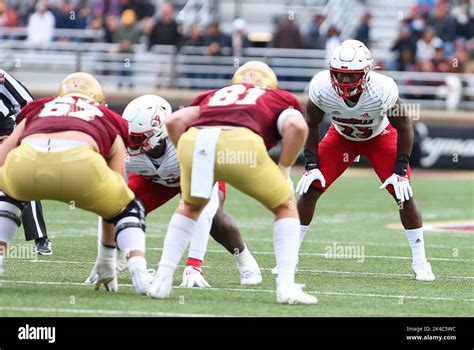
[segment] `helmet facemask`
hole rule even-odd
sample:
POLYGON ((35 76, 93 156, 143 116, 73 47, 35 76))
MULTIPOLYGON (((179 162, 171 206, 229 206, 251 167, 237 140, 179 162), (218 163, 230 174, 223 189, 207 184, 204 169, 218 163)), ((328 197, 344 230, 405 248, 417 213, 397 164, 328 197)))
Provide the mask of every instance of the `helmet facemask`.
POLYGON ((152 127, 150 130, 143 132, 135 132, 129 131, 130 141, 128 148, 129 148, 129 155, 134 156, 144 154, 148 152, 161 144, 167 135, 166 128, 161 123, 156 121, 156 118, 160 119, 158 114, 152 122, 152 127))
POLYGON ((337 69, 339 68, 330 67, 330 72, 331 82, 333 87, 336 91, 338 95, 346 99, 352 97, 359 95, 364 90, 366 86, 367 76, 370 69, 369 65, 365 69, 361 70, 337 69), (342 82, 338 79, 338 74, 340 79, 341 74, 359 74, 359 79, 353 81, 348 83, 342 82))

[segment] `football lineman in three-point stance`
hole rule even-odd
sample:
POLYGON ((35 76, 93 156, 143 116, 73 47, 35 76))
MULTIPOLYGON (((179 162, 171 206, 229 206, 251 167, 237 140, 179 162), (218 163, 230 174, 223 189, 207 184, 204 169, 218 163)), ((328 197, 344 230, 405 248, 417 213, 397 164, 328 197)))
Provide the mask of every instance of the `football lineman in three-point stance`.
MULTIPOLYGON (((105 98, 100 84, 88 73, 74 73, 64 79, 59 90, 58 97, 50 97, 31 102, 21 110, 18 116, 16 129, 0 146, 0 202, 0 247, 5 248, 10 242, 19 225, 21 213, 27 201, 46 199, 61 201, 82 209, 93 212, 104 218, 104 233, 99 251, 98 278, 96 284, 97 290, 103 283, 108 290, 117 290, 115 264, 116 244, 121 250, 129 252, 129 259, 134 259, 136 268, 147 270, 144 256, 145 246, 145 217, 142 209, 124 180, 126 147, 128 142, 128 126, 125 120, 105 106, 105 98)), ((6 250, 1 248, 0 255, 6 250)))
MULTIPOLYGON (((125 109, 122 116, 129 124, 130 143, 127 150, 126 168, 128 175, 128 186, 135 194, 147 214, 160 207, 180 193, 180 170, 175 147, 169 139, 166 130, 166 120, 172 111, 170 104, 161 97, 154 95, 143 95, 130 102, 125 109)), ((261 283, 262 277, 257 263, 242 240, 239 231, 222 209, 226 190, 225 183, 220 182, 214 187, 212 197, 199 217, 192 237, 187 265, 183 273, 182 287, 210 287, 202 272, 201 266, 207 247, 209 232, 213 226, 211 234, 235 256, 243 285, 255 285, 261 283)), ((136 291, 140 294, 146 293, 151 276, 141 272, 132 276, 135 286, 141 286, 136 291)), ((94 268, 85 283, 93 283, 96 278, 96 269, 94 268)), ((128 260, 130 265, 134 260, 128 260)))

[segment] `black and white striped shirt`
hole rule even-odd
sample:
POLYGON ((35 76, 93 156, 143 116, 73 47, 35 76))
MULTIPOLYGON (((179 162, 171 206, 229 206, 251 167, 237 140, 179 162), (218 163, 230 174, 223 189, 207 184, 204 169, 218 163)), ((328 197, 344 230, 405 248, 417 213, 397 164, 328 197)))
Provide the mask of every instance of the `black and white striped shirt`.
POLYGON ((19 113, 20 109, 33 100, 32 96, 24 86, 4 70, 0 68, 0 135, 7 135, 11 133, 14 127, 16 116, 19 113))

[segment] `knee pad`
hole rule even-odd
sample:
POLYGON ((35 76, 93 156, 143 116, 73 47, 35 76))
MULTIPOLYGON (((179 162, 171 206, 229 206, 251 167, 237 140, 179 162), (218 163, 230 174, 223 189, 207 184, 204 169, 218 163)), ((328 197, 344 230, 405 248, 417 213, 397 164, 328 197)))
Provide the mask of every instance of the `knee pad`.
POLYGON ((140 228, 144 233, 146 229, 145 218, 145 209, 142 203, 138 200, 134 198, 128 205, 121 213, 114 217, 105 221, 115 225, 116 229, 116 236, 122 231, 127 228, 133 227, 140 228))
POLYGON ((8 196, 3 192, 0 191, 0 217, 4 217, 10 219, 15 222, 18 227, 21 225, 21 218, 22 212, 26 205, 26 203, 14 199, 8 196))

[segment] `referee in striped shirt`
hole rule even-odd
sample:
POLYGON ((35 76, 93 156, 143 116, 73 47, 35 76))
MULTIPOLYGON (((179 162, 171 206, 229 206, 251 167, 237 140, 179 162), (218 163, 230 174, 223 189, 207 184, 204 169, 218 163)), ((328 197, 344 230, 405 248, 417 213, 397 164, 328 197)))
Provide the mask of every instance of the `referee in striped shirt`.
MULTIPOLYGON (((15 126, 15 119, 21 108, 34 99, 29 92, 23 85, 2 69, 0 69, 0 144, 12 133, 15 126)), ((24 227, 26 241, 35 239, 35 252, 44 255, 52 255, 52 245, 48 238, 40 201, 31 201, 25 208, 22 215, 22 220, 24 227)))

